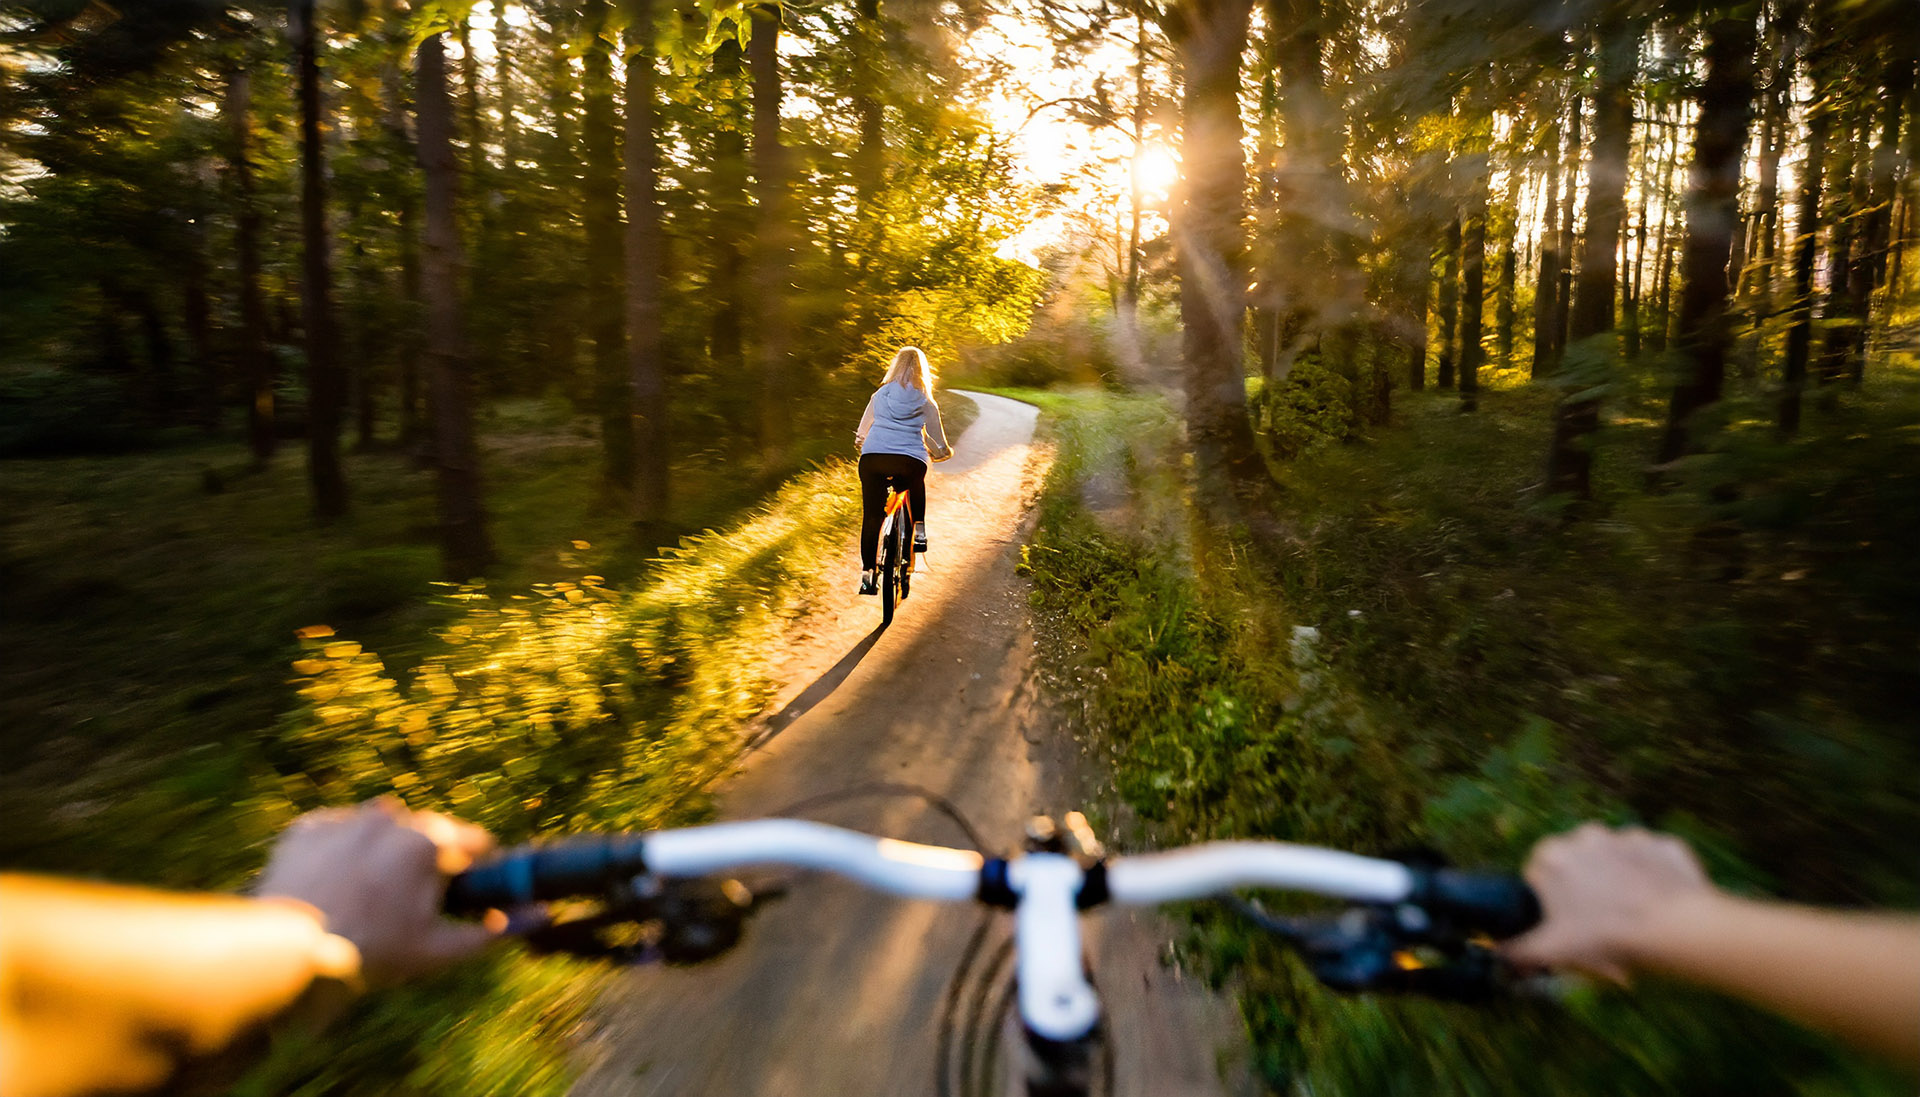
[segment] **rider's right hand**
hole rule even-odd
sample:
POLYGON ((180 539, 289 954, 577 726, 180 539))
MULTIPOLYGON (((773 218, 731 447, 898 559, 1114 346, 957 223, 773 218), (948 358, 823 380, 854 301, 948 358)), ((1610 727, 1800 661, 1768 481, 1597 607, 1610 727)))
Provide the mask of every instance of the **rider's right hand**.
POLYGON ((1712 900, 1718 893, 1690 848, 1682 840, 1635 827, 1614 830, 1590 822, 1569 833, 1541 840, 1530 855, 1524 874, 1539 898, 1544 916, 1540 926, 1505 945, 1507 956, 1519 964, 1552 968, 1573 968, 1625 985, 1635 965, 1636 947, 1659 919, 1683 916, 1686 908, 1712 900))

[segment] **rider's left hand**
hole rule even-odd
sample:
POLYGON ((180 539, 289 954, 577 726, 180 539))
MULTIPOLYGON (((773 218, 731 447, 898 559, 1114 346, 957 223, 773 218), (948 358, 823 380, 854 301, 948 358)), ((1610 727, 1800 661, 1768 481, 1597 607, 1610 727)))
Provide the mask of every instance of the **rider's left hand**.
POLYGON ((360 950, 364 974, 372 981, 388 981, 422 973, 471 955, 499 936, 505 918, 496 913, 485 923, 454 922, 440 913, 448 879, 494 846, 491 836, 479 827, 435 813, 410 811, 395 798, 385 797, 352 807, 317 810, 299 818, 281 835, 255 892, 261 898, 294 901, 316 912, 327 930, 349 940, 360 950))

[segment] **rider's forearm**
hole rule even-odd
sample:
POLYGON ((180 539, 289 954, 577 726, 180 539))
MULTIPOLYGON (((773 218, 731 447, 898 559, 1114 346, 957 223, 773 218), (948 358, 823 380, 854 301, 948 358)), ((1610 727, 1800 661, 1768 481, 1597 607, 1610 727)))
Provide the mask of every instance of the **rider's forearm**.
POLYGON ((1787 904, 1750 900, 1713 890, 1670 905, 1624 946, 1634 968, 1696 982, 1759 1004, 1796 1021, 1832 1033, 1889 1056, 1911 1069, 1920 1069, 1920 917, 1820 910, 1787 904))
POLYGON ((932 445, 933 453, 943 454, 949 451, 950 446, 944 433, 944 427, 938 404, 932 400, 927 400, 928 414, 924 431, 932 445))
POLYGON ((856 445, 862 445, 873 424, 874 418, 874 402, 871 397, 868 403, 856 429, 856 445))
POLYGON ((360 957, 353 943, 328 933, 319 915, 304 904, 230 896, 174 894, 113 885, 0 873, 0 1092, 10 1097, 64 1097, 75 1094, 144 1092, 166 1084, 191 1063, 213 1056, 287 1012, 326 1014, 357 985, 360 957))

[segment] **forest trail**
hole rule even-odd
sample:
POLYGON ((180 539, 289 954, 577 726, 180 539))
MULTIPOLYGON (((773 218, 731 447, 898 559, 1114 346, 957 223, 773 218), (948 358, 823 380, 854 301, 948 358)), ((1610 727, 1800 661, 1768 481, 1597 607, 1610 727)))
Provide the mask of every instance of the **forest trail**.
MULTIPOLYGON (((993 846, 1012 847, 1028 815, 1078 807, 1078 750, 1046 709, 1036 678, 1024 583, 1014 572, 1027 505, 1041 472, 1031 444, 1037 409, 998 397, 970 394, 981 414, 929 478, 931 553, 891 628, 879 633, 879 600, 853 594, 858 565, 850 531, 844 596, 798 623, 786 687, 740 768, 719 790, 723 818, 752 818, 823 793, 881 781, 918 784, 954 802, 993 846)), ((984 915, 975 907, 898 900, 825 876, 809 876, 755 916, 740 946, 717 961, 686 970, 651 966, 624 973, 602 1003, 576 1095, 855 1097, 935 1093, 942 1006, 960 957, 984 915)), ((1233 1008, 1157 960, 1165 929, 1151 916, 1113 910, 1084 922, 1097 959, 1121 1094, 1197 1095, 1226 1093, 1217 1062, 1245 1057, 1233 1008)), ((952 824, 910 797, 852 799, 809 813, 812 818, 899 838, 952 845, 967 844, 952 824)), ((989 947, 1007 932, 1003 917, 992 927, 989 947)))

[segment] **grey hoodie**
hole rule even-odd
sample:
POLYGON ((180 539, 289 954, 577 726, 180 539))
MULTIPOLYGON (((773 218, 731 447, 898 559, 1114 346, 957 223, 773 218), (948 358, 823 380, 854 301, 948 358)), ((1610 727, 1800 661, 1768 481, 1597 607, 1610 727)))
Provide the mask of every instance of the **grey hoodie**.
POLYGON ((856 432, 856 440, 862 454, 897 454, 927 460, 930 452, 935 460, 944 460, 952 455, 945 436, 937 403, 921 390, 896 382, 881 386, 871 397, 856 432))

